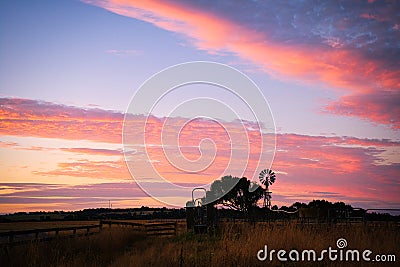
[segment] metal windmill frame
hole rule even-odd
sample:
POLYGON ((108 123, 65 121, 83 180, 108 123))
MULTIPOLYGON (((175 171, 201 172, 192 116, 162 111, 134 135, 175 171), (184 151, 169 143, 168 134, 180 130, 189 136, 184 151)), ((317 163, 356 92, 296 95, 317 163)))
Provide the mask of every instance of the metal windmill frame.
POLYGON ((271 197, 272 192, 270 191, 269 190, 269 186, 273 184, 275 182, 276 178, 275 172, 270 169, 265 169, 260 172, 259 177, 261 184, 265 186, 264 193, 264 198, 263 207, 268 207, 266 208, 271 209, 271 201, 272 195, 271 197))

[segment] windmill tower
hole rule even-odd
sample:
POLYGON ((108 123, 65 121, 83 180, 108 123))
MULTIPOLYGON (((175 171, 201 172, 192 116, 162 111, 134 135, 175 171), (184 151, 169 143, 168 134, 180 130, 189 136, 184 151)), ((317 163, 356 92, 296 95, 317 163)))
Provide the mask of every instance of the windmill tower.
POLYGON ((260 172, 259 177, 261 184, 265 186, 264 193, 264 200, 263 207, 268 207, 266 208, 271 209, 271 201, 272 195, 271 197, 272 192, 270 191, 269 190, 269 186, 273 184, 275 182, 276 178, 275 174, 272 170, 268 169, 264 169, 264 170, 260 172))

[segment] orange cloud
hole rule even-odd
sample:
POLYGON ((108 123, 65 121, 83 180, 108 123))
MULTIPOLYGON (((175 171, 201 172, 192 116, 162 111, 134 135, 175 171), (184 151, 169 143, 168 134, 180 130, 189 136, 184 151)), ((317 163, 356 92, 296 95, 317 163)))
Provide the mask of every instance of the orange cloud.
MULTIPOLYGON (((370 203, 398 203, 397 195, 400 191, 400 184, 395 179, 400 167, 399 163, 378 164, 382 153, 388 148, 400 149, 400 142, 388 140, 368 139, 361 139, 353 137, 331 137, 290 134, 277 134, 277 146, 278 150, 272 167, 278 174, 278 182, 272 187, 282 201, 286 196, 286 201, 310 200, 322 195, 327 199, 352 203, 361 203, 360 200, 370 203), (324 194, 314 192, 333 192, 324 194), (386 195, 383 198, 377 195, 386 195)), ((219 127, 212 127, 213 122, 201 121, 192 123, 182 133, 184 137, 180 144, 184 155, 188 159, 179 158, 176 151, 172 154, 177 161, 168 161, 172 158, 167 158, 160 137, 161 133, 153 129, 162 129, 163 121, 153 118, 151 126, 153 131, 145 132, 152 136, 151 143, 147 144, 147 151, 153 167, 168 181, 177 184, 191 183, 198 186, 206 184, 220 177, 223 170, 231 159, 230 148, 226 146, 225 131, 219 127), (195 160, 201 155, 197 146, 200 140, 207 137, 213 139, 216 145, 217 153, 209 168, 199 172, 189 173, 181 170, 175 165, 184 164, 188 160, 195 160)), ((58 169, 45 172, 35 173, 42 175, 68 175, 82 177, 90 177, 116 179, 130 176, 124 162, 120 161, 80 161, 59 164, 58 169)), ((240 162, 248 163, 244 176, 251 178, 255 176, 251 171, 257 161, 257 153, 248 155, 248 150, 240 146, 242 157, 235 159, 240 162)), ((143 153, 134 158, 138 161, 137 166, 147 160, 143 153)), ((210 159, 208 151, 204 150, 202 155, 207 163, 210 159)), ((260 147, 257 140, 250 139, 255 147, 260 147)), ((175 128, 180 128, 178 122, 175 128)), ((243 142, 248 142, 246 137, 243 142)), ((147 173, 142 173, 144 178, 147 173)), ((149 180, 151 183, 151 174, 149 180)))
POLYGON ((35 171, 32 173, 36 175, 57 176, 65 176, 80 177, 102 179, 111 179, 126 180, 130 180, 131 178, 125 163, 122 158, 117 161, 97 161, 83 160, 71 162, 62 162, 58 164, 58 168, 54 170, 46 171, 35 171))
MULTIPOLYGON (((330 192, 336 194, 326 194, 330 199, 339 198, 355 201, 369 198, 376 203, 380 201, 399 203, 400 184, 397 179, 400 164, 392 159, 382 161, 383 153, 388 150, 396 151, 400 150, 400 142, 386 139, 363 139, 352 137, 338 137, 312 136, 293 134, 278 134, 276 156, 272 167, 278 174, 278 181, 273 187, 283 200, 287 195, 286 201, 297 198, 307 199, 320 194, 312 192, 330 192)), ((220 177, 224 169, 234 160, 229 174, 246 176, 250 178, 256 177, 255 170, 261 148, 261 136, 250 122, 245 122, 245 127, 239 122, 224 122, 226 129, 217 123, 207 120, 194 120, 187 124, 183 118, 169 118, 168 128, 163 126, 166 119, 150 117, 145 131, 146 141, 145 147, 132 143, 130 160, 136 160, 139 174, 151 183, 152 174, 141 168, 149 159, 152 165, 166 180, 176 184, 204 185, 220 177), (189 168, 206 167, 202 171, 190 173, 178 168, 183 166, 189 168), (200 141, 210 138, 214 143, 200 141), (232 143, 232 138, 238 141, 232 143), (232 155, 235 149, 237 154, 232 155)), ((122 126, 122 119, 116 112, 97 110, 93 111, 47 103, 24 100, 32 106, 26 107, 18 105, 21 100, 1 100, 7 102, 7 106, 1 105, 2 110, 17 109, 21 117, 29 113, 30 120, 24 124, 19 123, 24 120, 15 115, 13 120, 8 120, 9 127, 4 127, 3 120, 0 121, 2 135, 49 137, 78 140, 82 139, 114 143, 121 139, 121 128, 109 129, 109 123, 122 126), (64 136, 53 132, 53 124, 57 125, 65 121, 69 124, 64 129, 64 136), (92 119, 96 125, 96 129, 86 128, 84 124, 92 125, 92 119), (48 118, 41 118, 41 108, 47 112, 48 118), (36 129, 36 125, 42 125, 41 132, 36 129), (84 112, 87 119, 82 119, 84 112)), ((129 181, 131 176, 119 149, 111 149, 78 147, 74 148, 51 148, 65 152, 82 154, 86 159, 67 159, 60 163, 53 169, 43 170, 32 167, 34 176, 75 177, 90 178, 119 181, 129 181), (91 156, 113 156, 102 161, 91 156)), ((2 141, 0 145, 5 149, 22 149, 46 151, 43 147, 23 147, 16 143, 2 141)), ((140 129, 145 120, 144 116, 134 116, 133 131, 140 129)), ((13 199, 13 205, 18 203, 19 199, 13 199)), ((163 191, 161 184, 157 190, 163 191)))
POLYGON ((121 156, 123 152, 122 151, 122 150, 101 149, 87 148, 60 148, 61 151, 76 153, 81 154, 97 155, 112 156, 121 156))
MULTIPOLYGON (((95 1, 84 1, 96 5, 118 14, 146 21, 164 29, 182 34, 190 39, 197 48, 213 53, 224 52, 231 52, 246 60, 250 60, 255 63, 268 73, 284 80, 289 76, 293 79, 308 82, 315 81, 323 82, 336 88, 345 89, 352 95, 368 95, 383 90, 389 94, 395 95, 396 99, 400 97, 400 70, 391 68, 376 60, 368 59, 361 54, 354 50, 333 48, 322 44, 310 45, 294 45, 275 41, 266 33, 261 30, 257 30, 228 18, 222 14, 217 14, 190 3, 121 0, 95 1)), ((365 102, 357 102, 351 108, 347 106, 347 112, 343 112, 335 108, 327 108, 329 112, 349 116, 360 116, 375 122, 391 125, 398 129, 399 111, 388 117, 382 112, 382 108, 377 108, 373 110, 359 110, 356 105, 373 105, 380 106, 385 104, 369 99, 365 102)), ((339 99, 340 103, 346 99, 339 99)))
MULTIPOLYGON (((399 205, 400 184, 396 177, 400 167, 400 163, 393 163, 384 165, 376 164, 381 152, 387 147, 400 148, 400 143, 387 140, 376 140, 341 137, 330 137, 284 134, 278 136, 278 150, 272 167, 277 173, 278 179, 272 188, 274 192, 274 199, 283 204, 289 204, 295 201, 306 201, 321 197, 334 201, 344 201, 370 207, 374 205, 399 205)), ((125 163, 122 159, 114 161, 99 161, 87 160, 59 163, 57 169, 46 171, 34 172, 35 175, 71 176, 75 177, 112 179, 129 181, 131 178, 125 163)), ((177 169, 168 162, 161 147, 149 147, 148 152, 154 160, 153 165, 167 181, 180 185, 193 187, 206 184, 218 178, 222 169, 231 156, 224 149, 210 168, 203 172, 190 174, 177 169)), ((163 193, 163 185, 155 182, 156 189, 163 193)), ((147 158, 138 156, 139 165, 147 158)), ((26 196, 38 193, 26 191, 26 196)), ((164 192, 172 197, 176 196, 172 192, 164 192)), ((96 195, 96 192, 87 192, 91 195, 96 195)), ((250 157, 249 163, 255 160, 250 157)), ((152 181, 150 176, 148 182, 152 181)), ((190 135, 185 137, 190 139, 190 135)))
POLYGON ((366 119, 372 119, 373 122, 384 124, 389 124, 396 129, 400 129, 400 122, 399 118, 400 110, 400 96, 399 92, 393 91, 387 92, 383 91, 363 94, 354 94, 341 97, 339 101, 329 104, 326 109, 331 112, 347 116, 357 116, 366 119))
POLYGON ((18 147, 18 143, 14 142, 10 142, 0 141, 0 148, 13 148, 18 147))
POLYGON ((66 184, 60 185, 52 184, 30 183, 0 183, 0 213, 10 213, 20 211, 55 210, 77 210, 87 208, 104 207, 108 207, 110 199, 114 208, 126 208, 134 206, 146 205, 155 201, 146 200, 146 196, 140 188, 132 181, 128 182, 110 183, 104 183, 84 185, 70 185, 66 184))
POLYGON ((97 109, 86 109, 33 100, 10 98, 0 98, 0 135, 29 136, 51 138, 56 138, 76 140, 88 140, 115 143, 121 143, 121 136, 123 117, 122 113, 97 109))

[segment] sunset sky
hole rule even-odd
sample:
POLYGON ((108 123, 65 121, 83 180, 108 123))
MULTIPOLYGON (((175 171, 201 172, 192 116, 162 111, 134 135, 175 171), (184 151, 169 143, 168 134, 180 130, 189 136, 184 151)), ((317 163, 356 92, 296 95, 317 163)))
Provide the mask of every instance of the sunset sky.
MULTIPOLYGON (((226 102, 241 110, 239 101, 216 86, 194 85, 179 89, 163 99, 151 115, 147 152, 151 154, 151 160, 143 156, 143 148, 136 147, 130 155, 136 163, 138 170, 164 199, 164 203, 152 198, 142 191, 131 175, 125 162, 122 132, 125 113, 135 92, 150 77, 168 67, 189 61, 210 61, 229 65, 244 73, 257 84, 268 103, 276 125, 276 150, 272 168, 277 174, 277 181, 272 187, 272 203, 279 206, 319 199, 346 202, 356 207, 371 208, 400 208, 400 2, 392 1, 150 1, 114 0, 54 1, 50 0, 32 1, 0 1, 0 213, 40 210, 77 210, 85 208, 107 207, 110 199, 115 208, 148 206, 163 207, 171 198, 184 205, 188 198, 151 181, 154 175, 139 167, 150 162, 170 183, 189 188, 207 184, 220 177, 231 159, 230 138, 240 131, 240 119, 215 111, 219 120, 225 122, 235 134, 231 135, 219 124, 211 120, 195 120, 188 123, 183 114, 170 115, 173 106, 197 97, 210 97, 226 102), (167 119, 170 124, 170 134, 181 129, 180 150, 188 162, 198 159, 203 151, 215 152, 215 159, 205 171, 194 174, 187 174, 169 162, 159 141, 163 124, 167 119), (212 139, 215 147, 207 147, 203 139, 212 139)), ((241 137, 245 145, 238 150, 247 164, 244 169, 240 162, 232 168, 232 175, 245 175, 252 179, 260 137, 250 126, 241 137)), ((131 114, 136 123, 144 123, 146 114, 131 114)))

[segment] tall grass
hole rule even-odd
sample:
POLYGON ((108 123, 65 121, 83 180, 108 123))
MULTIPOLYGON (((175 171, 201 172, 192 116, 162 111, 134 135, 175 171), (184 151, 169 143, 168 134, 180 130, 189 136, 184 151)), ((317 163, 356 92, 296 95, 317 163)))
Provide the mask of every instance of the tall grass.
POLYGON ((142 233, 135 232, 130 228, 118 228, 104 229, 101 233, 88 237, 69 239, 62 239, 49 242, 37 243, 10 248, 6 254, 4 250, 0 252, 0 266, 147 266, 247 266, 399 266, 400 256, 399 248, 400 234, 399 226, 389 225, 379 227, 368 225, 304 225, 288 222, 286 223, 225 223, 212 235, 195 235, 189 232, 183 232, 174 238, 162 237, 147 237, 142 233), (287 251, 294 249, 301 251, 305 249, 312 249, 319 252, 330 247, 336 249, 336 241, 340 238, 346 238, 348 245, 346 249, 371 250, 375 254, 395 254, 398 262, 383 264, 378 263, 354 262, 327 261, 317 262, 279 262, 275 256, 273 262, 266 261, 260 262, 256 256, 258 251, 268 244, 268 249, 283 249, 287 251))
POLYGON ((312 249, 318 252, 328 248, 337 249, 336 242, 338 238, 346 238, 348 245, 346 249, 357 249, 361 251, 367 249, 380 254, 395 254, 400 257, 399 250, 400 232, 398 227, 384 227, 376 228, 369 226, 358 225, 350 226, 326 225, 300 225, 289 223, 284 225, 260 223, 256 224, 240 223, 234 224, 230 223, 223 226, 220 232, 212 236, 196 236, 192 234, 184 234, 171 241, 147 240, 146 246, 136 247, 112 263, 112 266, 361 266, 382 266, 398 266, 400 259, 395 263, 381 264, 373 263, 369 265, 365 262, 324 261, 320 262, 309 262, 305 261, 295 262, 279 262, 275 256, 273 262, 266 261, 262 262, 258 260, 256 256, 258 251, 268 245, 269 250, 273 249, 277 250, 283 249, 288 252, 294 248, 301 252, 304 249, 312 249))
POLYGON ((144 233, 137 232, 127 227, 106 229, 95 235, 70 238, 64 238, 43 242, 32 242, 27 244, 15 245, 3 248, 0 252, 0 266, 30 266, 34 267, 45 266, 107 266, 116 258, 122 255, 132 246, 136 243, 143 241, 145 237, 144 233))

